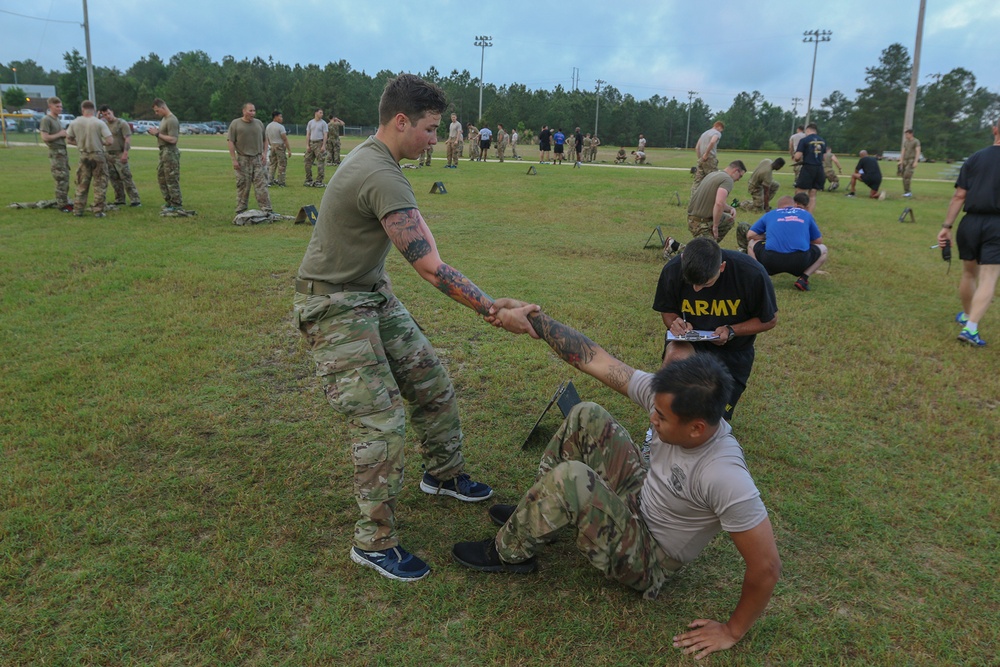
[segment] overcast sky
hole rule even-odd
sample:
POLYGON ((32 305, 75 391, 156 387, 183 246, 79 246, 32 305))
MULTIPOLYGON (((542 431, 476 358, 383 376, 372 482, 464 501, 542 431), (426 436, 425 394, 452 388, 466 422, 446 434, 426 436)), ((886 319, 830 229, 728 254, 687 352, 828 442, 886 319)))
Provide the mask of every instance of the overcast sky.
MULTIPOLYGON (((865 68, 876 64, 884 47, 899 41, 913 54, 920 0, 842 0, 833 4, 785 0, 696 2, 672 0, 626 2, 602 0, 543 3, 549 10, 543 14, 538 3, 515 0, 482 4, 447 0, 412 2, 317 0, 278 2, 259 0, 173 0, 167 3, 88 0, 94 65, 123 69, 153 51, 165 60, 179 51, 203 50, 216 62, 229 55, 239 60, 259 56, 292 65, 344 60, 371 75, 381 70, 424 72, 433 66, 445 76, 455 69, 479 76, 481 49, 473 44, 477 35, 491 35, 493 46, 485 50, 484 81, 498 85, 518 83, 534 88, 572 87, 576 67, 580 89, 593 90, 598 78, 641 100, 657 95, 685 100, 692 89, 715 111, 725 110, 738 92, 758 90, 771 102, 790 109, 793 97, 801 98, 800 115, 808 95, 814 46, 802 42, 804 30, 832 30, 831 41, 819 44, 813 106, 835 89, 852 98, 864 84, 865 68)), ((979 84, 1000 93, 1000 3, 995 0, 928 0, 920 71, 922 84, 932 75, 962 66, 974 72, 979 84)), ((64 69, 62 53, 76 47, 85 55, 82 0, 0 0, 0 61, 32 59, 47 69, 64 69)))

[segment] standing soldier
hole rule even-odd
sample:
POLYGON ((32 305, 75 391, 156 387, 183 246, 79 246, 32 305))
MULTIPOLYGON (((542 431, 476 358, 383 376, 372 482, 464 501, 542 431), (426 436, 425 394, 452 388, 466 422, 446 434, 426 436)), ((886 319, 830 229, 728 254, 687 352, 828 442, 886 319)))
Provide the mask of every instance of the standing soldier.
POLYGON ((129 166, 129 157, 131 129, 127 122, 116 117, 113 110, 107 105, 102 105, 99 109, 98 117, 104 120, 111 132, 113 140, 107 151, 107 160, 110 182, 115 193, 114 205, 119 206, 125 206, 127 194, 133 208, 141 206, 140 198, 129 166))
POLYGON ((510 143, 512 154, 512 158, 518 160, 522 159, 517 152, 517 147, 519 136, 516 128, 512 128, 510 143))
POLYGON ((467 140, 470 146, 470 156, 469 161, 475 161, 479 156, 479 130, 470 122, 467 127, 467 140))
POLYGON ((305 172, 306 179, 304 183, 305 187, 325 187, 325 158, 324 151, 329 129, 328 124, 322 120, 323 112, 322 108, 316 108, 314 112, 314 118, 308 122, 306 130, 308 145, 304 158, 305 172), (318 170, 318 180, 313 182, 312 173, 312 166, 316 162, 318 170))
POLYGON ((590 133, 585 133, 583 140, 583 162, 590 162, 591 160, 592 141, 590 133))
POLYGON ((339 165, 341 162, 341 140, 342 130, 346 123, 334 115, 328 123, 327 154, 326 159, 328 164, 339 165))
POLYGON ((805 129, 803 125, 796 126, 796 132, 789 137, 789 153, 793 164, 794 180, 797 180, 801 171, 802 163, 795 160, 795 153, 799 143, 806 135, 805 129))
POLYGON ((911 183, 915 167, 919 161, 921 153, 921 145, 919 139, 914 138, 913 129, 909 128, 905 130, 901 153, 900 163, 898 168, 903 181, 904 197, 912 197, 911 187, 911 183))
POLYGON ((283 113, 279 110, 274 110, 272 114, 272 122, 265 127, 265 136, 270 147, 269 156, 269 186, 286 187, 286 175, 287 161, 292 153, 288 139, 286 129, 283 124, 283 113))
POLYGON ((81 106, 82 115, 72 121, 67 129, 66 138, 69 144, 78 146, 81 157, 77 172, 75 197, 73 212, 75 216, 81 217, 86 206, 89 189, 92 181, 94 185, 94 200, 92 208, 95 218, 105 218, 104 210, 108 177, 105 148, 113 142, 109 127, 95 116, 95 104, 87 99, 81 106))
POLYGON ((55 182, 55 197, 57 205, 62 212, 72 212, 73 208, 68 199, 68 193, 70 173, 66 143, 67 131, 60 125, 59 116, 63 109, 61 99, 57 97, 51 97, 47 100, 48 111, 41 121, 39 128, 42 139, 47 145, 49 150, 50 168, 51 174, 55 182))
POLYGON ((451 113, 451 121, 449 125, 449 134, 446 142, 447 152, 447 162, 444 168, 457 168, 457 164, 459 157, 459 147, 462 135, 462 128, 461 124, 457 119, 457 114, 451 113))
POLYGON ((830 183, 828 190, 831 192, 839 188, 839 181, 838 172, 842 175, 842 169, 838 159, 832 152, 832 148, 828 146, 823 158, 824 173, 827 179, 830 183), (834 171, 835 164, 837 171, 834 171))
POLYGON ((418 160, 418 166, 422 167, 431 165, 431 160, 433 152, 433 146, 428 146, 425 150, 420 153, 418 160))
POLYGON ((504 129, 503 125, 498 123, 498 127, 496 144, 499 161, 504 163, 505 153, 509 140, 509 136, 504 129))
POLYGON ((263 156, 267 154, 269 147, 263 123, 255 117, 256 110, 254 103, 246 102, 242 108, 242 116, 232 121, 229 127, 227 142, 233 168, 236 173, 237 200, 236 211, 237 215, 246 211, 250 188, 252 183, 259 208, 266 213, 272 211, 263 156))
POLYGON ((597 162, 598 148, 601 143, 598 137, 595 132, 592 138, 591 155, 591 162, 597 162))
POLYGON ((697 165, 691 190, 692 197, 699 185, 708 174, 718 171, 717 149, 725 126, 723 122, 717 120, 710 129, 702 133, 696 144, 695 148, 697 159, 697 165))
POLYGON ((164 100, 157 98, 153 102, 153 112, 161 118, 160 127, 149 128, 148 133, 157 138, 159 150, 159 160, 157 172, 158 181, 165 203, 161 210, 166 213, 171 213, 178 210, 183 211, 182 198, 180 187, 180 153, 177 145, 179 137, 179 121, 170 111, 164 100))

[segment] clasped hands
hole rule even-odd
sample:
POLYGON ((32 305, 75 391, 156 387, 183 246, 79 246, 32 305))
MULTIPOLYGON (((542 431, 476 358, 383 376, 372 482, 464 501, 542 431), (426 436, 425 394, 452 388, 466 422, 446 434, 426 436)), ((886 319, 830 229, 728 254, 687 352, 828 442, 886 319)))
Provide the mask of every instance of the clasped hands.
POLYGON ((498 328, 502 328, 511 333, 520 334, 526 333, 537 340, 538 336, 528 319, 528 315, 542 311, 540 306, 509 298, 502 298, 494 301, 487 316, 483 316, 486 322, 498 328))

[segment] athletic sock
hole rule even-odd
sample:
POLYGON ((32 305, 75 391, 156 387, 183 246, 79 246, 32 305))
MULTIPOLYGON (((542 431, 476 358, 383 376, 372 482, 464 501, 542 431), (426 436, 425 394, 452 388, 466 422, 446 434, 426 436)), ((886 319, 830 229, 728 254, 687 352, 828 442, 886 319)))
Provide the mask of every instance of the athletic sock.
POLYGON ((974 335, 978 333, 978 323, 976 322, 968 321, 964 327, 964 330, 974 335))

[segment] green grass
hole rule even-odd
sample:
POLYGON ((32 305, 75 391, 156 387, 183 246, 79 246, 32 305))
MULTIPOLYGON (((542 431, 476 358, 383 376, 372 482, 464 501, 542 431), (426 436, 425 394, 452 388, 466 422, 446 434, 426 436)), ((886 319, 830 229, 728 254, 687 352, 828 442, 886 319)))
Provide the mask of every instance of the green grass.
MULTIPOLYGON (((0 209, 0 339, 5 361, 0 386, 0 665, 447 665, 692 664, 670 647, 670 638, 696 617, 727 618, 740 593, 741 558, 722 535, 652 603, 599 576, 564 538, 542 554, 538 575, 506 578, 467 572, 450 563, 450 544, 491 534, 484 508, 425 497, 416 486, 420 460, 411 453, 398 516, 403 543, 433 564, 432 577, 413 586, 390 582, 348 561, 354 507, 344 422, 326 406, 290 316, 291 284, 312 228, 285 223, 247 228, 232 226, 235 192, 227 154, 187 152, 182 156, 182 191, 195 219, 160 219, 154 151, 134 151, 131 160, 145 207, 78 219, 54 211, 0 209)), ((733 424, 774 522, 785 571, 768 611, 739 645, 712 660, 723 665, 995 665, 1000 615, 998 504, 999 311, 994 307, 980 327, 992 346, 974 351, 955 342, 958 265, 947 272, 932 244, 952 190, 950 182, 917 182, 915 201, 901 200, 896 180, 885 203, 821 194, 817 216, 832 256, 807 295, 793 290, 791 276, 775 277, 780 324, 758 339, 758 362, 733 424), (915 208, 917 224, 896 222, 904 205, 915 208)), ((654 225, 686 239, 684 209, 669 203, 676 190, 686 202, 690 176, 680 170, 544 167, 527 177, 527 163, 471 165, 445 171, 440 160, 430 169, 406 170, 444 257, 492 295, 530 299, 637 367, 654 368, 661 349, 662 325, 650 306, 662 259, 641 247, 654 225), (435 180, 444 180, 448 195, 427 195, 435 180)), ((426 284, 394 252, 388 264, 397 291, 432 340, 457 384, 472 474, 496 486, 499 502, 514 502, 533 477, 538 451, 520 451, 521 441, 560 380, 572 378, 584 399, 602 402, 638 437, 648 419, 636 406, 558 360, 543 343, 492 329, 426 284)), ((0 203, 50 198, 53 190, 44 149, 1 149, 0 203)), ((322 191, 298 187, 303 163, 298 155, 290 161, 289 188, 271 190, 276 209, 287 214, 320 199, 322 191)), ((691 154, 652 150, 652 165, 687 168, 691 154)), ((186 137, 181 146, 225 149, 224 137, 186 137)), ((926 164, 917 177, 937 176, 926 164)))

